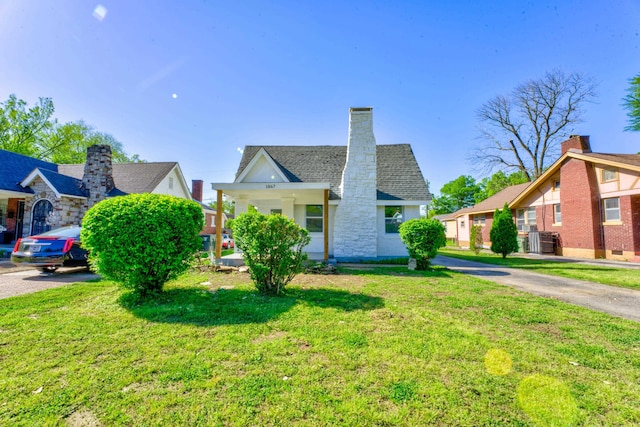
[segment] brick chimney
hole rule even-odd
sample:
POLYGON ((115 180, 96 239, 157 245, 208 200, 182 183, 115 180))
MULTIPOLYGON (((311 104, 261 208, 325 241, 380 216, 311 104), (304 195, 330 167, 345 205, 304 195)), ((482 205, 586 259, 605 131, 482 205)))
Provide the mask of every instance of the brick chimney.
POLYGON ((571 135, 568 140, 561 143, 561 154, 564 154, 568 151, 576 152, 581 153, 590 153, 591 151, 589 137, 590 136, 571 135))
POLYGON ((84 174, 82 179, 84 188, 88 193, 87 208, 91 208, 93 205, 106 198, 107 193, 111 191, 115 186, 113 177, 112 154, 110 145, 102 144, 104 145, 94 145, 87 148, 87 157, 84 169, 84 174))
POLYGON ((346 161, 340 186, 341 198, 334 216, 334 257, 342 259, 368 259, 377 257, 377 236, 376 221, 377 199, 377 166, 376 141, 373 131, 372 108, 350 108, 348 143, 346 161))
POLYGON ((192 180, 192 194, 191 194, 193 199, 199 202, 202 202, 203 192, 203 180, 192 180))

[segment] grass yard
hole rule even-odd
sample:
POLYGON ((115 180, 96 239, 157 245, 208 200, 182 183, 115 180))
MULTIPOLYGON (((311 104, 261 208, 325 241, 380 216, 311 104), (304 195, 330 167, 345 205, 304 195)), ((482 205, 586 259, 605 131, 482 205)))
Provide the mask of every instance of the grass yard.
POLYGON ((139 304, 109 281, 78 284, 0 301, 0 425, 211 426, 282 426, 557 425, 640 425, 640 324, 532 295, 438 268, 428 272, 410 272, 404 267, 383 268, 374 266, 367 270, 355 270, 332 276, 299 275, 284 297, 258 296, 245 274, 190 274, 171 284, 160 298, 139 304))
POLYGON ((443 248, 438 251, 443 255, 467 260, 529 270, 538 273, 554 275, 632 289, 640 290, 640 269, 617 268, 608 266, 604 266, 538 259, 519 257, 516 253, 503 259, 501 255, 490 253, 481 253, 477 256, 470 250, 443 248))

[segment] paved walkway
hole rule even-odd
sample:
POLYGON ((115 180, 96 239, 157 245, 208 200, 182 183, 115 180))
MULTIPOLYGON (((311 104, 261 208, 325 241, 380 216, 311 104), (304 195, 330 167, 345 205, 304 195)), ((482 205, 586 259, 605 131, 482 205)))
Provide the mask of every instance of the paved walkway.
POLYGON ((439 255, 433 260, 433 264, 444 266, 452 270, 475 276, 501 284, 513 287, 537 295, 550 297, 573 304, 604 312, 640 323, 640 291, 555 276, 540 274, 514 268, 509 268, 439 255))

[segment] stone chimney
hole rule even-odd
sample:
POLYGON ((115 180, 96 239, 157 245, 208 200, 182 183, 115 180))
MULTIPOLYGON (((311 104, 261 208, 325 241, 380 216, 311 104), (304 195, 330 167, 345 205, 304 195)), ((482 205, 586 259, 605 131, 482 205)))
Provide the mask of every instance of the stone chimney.
POLYGON ((376 142, 373 131, 372 108, 351 108, 350 112, 348 142, 346 160, 340 187, 341 193, 341 199, 336 209, 334 220, 334 258, 339 259, 369 259, 377 257, 377 223, 376 219, 377 205, 377 169, 376 142))
POLYGON ((192 194, 191 194, 193 199, 199 202, 202 202, 203 192, 203 180, 192 180, 192 194))
POLYGON ((107 193, 111 191, 115 186, 113 177, 112 156, 111 147, 105 144, 103 145, 94 145, 87 148, 87 157, 85 165, 83 179, 82 179, 84 187, 88 194, 87 207, 88 209, 100 201, 106 198, 107 193))
POLYGON ((581 153, 590 153, 591 151, 589 137, 590 136, 571 135, 568 140, 561 143, 561 154, 564 154, 568 151, 576 152, 581 153))

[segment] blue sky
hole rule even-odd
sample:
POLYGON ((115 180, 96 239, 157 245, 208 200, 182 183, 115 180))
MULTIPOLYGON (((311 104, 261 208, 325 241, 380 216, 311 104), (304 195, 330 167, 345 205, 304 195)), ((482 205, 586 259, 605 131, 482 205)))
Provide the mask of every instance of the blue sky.
POLYGON ((126 152, 150 161, 178 161, 189 184, 193 178, 205 180, 205 199, 214 197, 209 182, 232 182, 244 145, 343 145, 347 143, 348 107, 374 106, 374 130, 378 144, 410 143, 425 177, 436 194, 446 182, 466 173, 481 178, 467 162, 467 154, 478 142, 476 111, 484 102, 552 69, 589 74, 599 82, 597 102, 586 108, 585 121, 571 133, 590 135, 593 151, 628 153, 640 152, 640 133, 622 132, 628 118, 621 104, 629 79, 640 72, 640 2, 636 0, 548 1, 258 1, 0 0, 0 99, 5 101, 12 92, 32 105, 40 97, 52 97, 56 110, 54 116, 61 122, 82 120, 122 141, 126 152))

